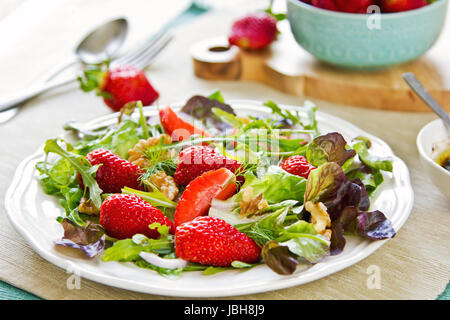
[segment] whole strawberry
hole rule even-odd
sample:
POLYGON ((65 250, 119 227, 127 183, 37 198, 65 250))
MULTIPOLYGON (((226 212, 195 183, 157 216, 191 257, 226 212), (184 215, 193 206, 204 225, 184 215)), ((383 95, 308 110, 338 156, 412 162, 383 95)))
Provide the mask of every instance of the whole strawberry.
POLYGON ((108 235, 114 238, 119 239, 131 238, 134 234, 143 234, 150 238, 154 239, 159 237, 159 232, 155 229, 150 229, 149 225, 156 223, 168 226, 171 233, 175 232, 172 222, 158 209, 139 197, 133 194, 114 194, 107 197, 100 208, 100 223, 108 235))
POLYGON ((212 170, 216 170, 220 168, 226 168, 235 174, 243 165, 236 160, 228 158, 211 148, 206 146, 192 146, 181 151, 179 155, 179 159, 176 171, 174 177, 175 182, 180 185, 185 186, 189 184, 193 180, 205 172, 212 170))
POLYGON ((265 48, 275 40, 278 32, 276 19, 267 13, 258 13, 249 15, 238 20, 233 23, 228 40, 231 45, 235 45, 243 49, 254 50, 265 48))
POLYGON ((175 237, 175 251, 177 256, 185 260, 196 263, 220 267, 229 267, 233 261, 241 261, 247 263, 252 263, 257 262, 260 258, 260 248, 252 239, 221 219, 207 216, 202 216, 181 225, 176 228, 175 237))
POLYGON ((316 168, 308 162, 305 157, 298 155, 297 155, 289 157, 280 164, 281 168, 291 174, 303 177, 307 179, 311 170, 312 170, 316 168))
POLYGON ((336 6, 335 0, 312 0, 311 3, 313 6, 324 9, 334 11, 338 11, 337 4, 336 6))
POLYGON ((351 1, 345 0, 335 0, 335 3, 338 10, 343 12, 354 13, 367 13, 367 11, 368 7, 376 3, 375 2, 374 0, 355 0, 351 1))
MULTIPOLYGON (((143 188, 139 181, 141 170, 138 166, 121 158, 117 155, 108 150, 101 148, 94 150, 87 154, 86 158, 93 166, 100 165, 96 173, 95 179, 104 193, 121 193, 122 188, 126 186, 135 189, 143 190, 143 188)), ((81 186, 83 182, 79 176, 81 186)))
POLYGON ((427 5, 427 1, 425 0, 381 0, 381 8, 382 12, 398 12, 410 10, 419 8, 427 5))
POLYGON ((159 98, 159 94, 150 83, 143 71, 131 65, 121 65, 112 69, 104 68, 103 66, 97 67, 91 67, 84 71, 85 78, 79 78, 81 89, 86 92, 96 90, 98 95, 103 96, 104 102, 114 111, 119 111, 126 103, 141 100, 144 106, 150 105, 159 98))

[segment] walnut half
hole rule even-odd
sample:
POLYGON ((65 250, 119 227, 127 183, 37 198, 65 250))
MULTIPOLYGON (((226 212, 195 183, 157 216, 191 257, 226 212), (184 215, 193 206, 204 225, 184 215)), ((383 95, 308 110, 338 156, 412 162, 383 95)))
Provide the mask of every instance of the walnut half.
POLYGON ((142 139, 131 149, 129 151, 129 156, 128 161, 133 163, 138 166, 142 168, 147 168, 152 165, 146 158, 144 154, 146 150, 151 147, 156 146, 160 143, 161 139, 163 144, 171 144, 172 140, 170 136, 166 134, 163 134, 156 137, 151 137, 146 140, 142 139))
POLYGON ((174 180, 174 178, 168 175, 163 171, 159 171, 151 176, 150 181, 153 184, 158 188, 158 190, 162 192, 169 200, 173 200, 177 195, 179 191, 179 190, 174 180))
POLYGON ((240 216, 243 217, 249 216, 259 212, 266 208, 268 204, 266 200, 262 199, 262 192, 255 196, 253 196, 254 189, 249 186, 242 190, 242 199, 239 205, 240 207, 240 216))
POLYGON ((83 197, 81 200, 79 205, 78 208, 77 208, 80 213, 82 213, 90 215, 97 215, 100 213, 100 209, 96 207, 92 201, 83 197))
POLYGON ((320 234, 323 235, 329 239, 331 238, 331 229, 329 229, 331 226, 331 220, 326 207, 322 202, 314 203, 311 201, 305 202, 305 209, 311 214, 311 218, 310 222, 314 225, 315 230, 320 234))

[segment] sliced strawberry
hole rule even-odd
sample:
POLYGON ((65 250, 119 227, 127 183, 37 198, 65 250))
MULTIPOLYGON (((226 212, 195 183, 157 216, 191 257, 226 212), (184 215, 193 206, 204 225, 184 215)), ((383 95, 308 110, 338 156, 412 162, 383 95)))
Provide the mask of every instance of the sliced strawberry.
POLYGON ((161 125, 162 125, 167 134, 171 135, 173 141, 181 141, 188 138, 192 135, 197 134, 204 137, 210 137, 211 135, 205 131, 201 129, 196 127, 190 123, 184 120, 175 113, 169 106, 165 108, 160 110, 159 113, 161 125))
POLYGON ((233 184, 234 175, 231 171, 225 168, 206 172, 189 183, 184 192, 177 206, 174 217, 175 225, 177 226, 185 222, 190 221, 199 216, 202 216, 207 214, 213 199, 217 197, 220 199, 226 199, 235 192, 236 188, 235 182, 233 184))

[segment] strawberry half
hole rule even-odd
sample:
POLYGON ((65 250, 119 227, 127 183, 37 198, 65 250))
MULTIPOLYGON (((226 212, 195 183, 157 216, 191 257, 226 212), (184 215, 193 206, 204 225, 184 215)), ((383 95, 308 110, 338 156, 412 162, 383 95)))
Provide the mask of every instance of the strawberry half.
POLYGON ((205 131, 201 129, 196 127, 190 123, 184 120, 175 113, 169 106, 165 108, 160 110, 159 115, 161 124, 167 134, 171 135, 173 141, 181 141, 188 138, 192 135, 196 134, 205 137, 210 137, 211 135, 205 131))
POLYGON ((256 263, 260 258, 260 248, 252 239, 221 219, 213 217, 203 216, 183 224, 176 228, 175 239, 175 251, 177 256, 185 260, 196 263, 220 267, 229 267, 233 261, 241 261, 247 263, 256 263))
POLYGON ((168 226, 171 233, 174 233, 174 227, 172 222, 158 209, 139 197, 133 194, 114 194, 107 197, 103 203, 100 210, 100 223, 109 236, 120 239, 130 238, 137 233, 145 235, 150 238, 158 238, 159 234, 157 230, 148 228, 150 224, 157 223, 168 226))
MULTIPOLYGON (((86 159, 93 165, 100 165, 96 173, 95 179, 104 193, 121 193, 122 188, 126 186, 134 189, 143 190, 143 186, 139 183, 139 177, 142 172, 140 168, 134 164, 125 160, 108 150, 101 148, 94 150, 87 154, 86 159)), ((79 174, 80 185, 84 188, 81 177, 79 174)))
MULTIPOLYGON (((216 170, 220 168, 226 168, 234 173, 243 166, 236 160, 227 158, 210 147, 204 146, 193 146, 185 149, 180 152, 177 168, 175 172, 174 179, 177 184, 184 186, 188 185, 193 180, 205 172, 212 170, 216 170)), ((241 181, 242 177, 240 177, 241 181)))
POLYGON ((150 83, 143 70, 141 70, 131 65, 121 65, 115 68, 108 69, 103 66, 97 67, 91 67, 84 71, 85 78, 79 78, 81 89, 86 92, 96 90, 98 95, 103 96, 104 102, 114 111, 118 111, 127 103, 141 100, 144 106, 150 105, 159 98, 159 94, 150 83))
POLYGON ((234 175, 231 171, 225 168, 220 169, 206 172, 189 183, 182 195, 180 200, 177 205, 174 217, 175 226, 178 226, 199 216, 206 215, 211 205, 211 201, 215 198, 223 200, 226 199, 235 193, 237 184, 233 183, 234 175))

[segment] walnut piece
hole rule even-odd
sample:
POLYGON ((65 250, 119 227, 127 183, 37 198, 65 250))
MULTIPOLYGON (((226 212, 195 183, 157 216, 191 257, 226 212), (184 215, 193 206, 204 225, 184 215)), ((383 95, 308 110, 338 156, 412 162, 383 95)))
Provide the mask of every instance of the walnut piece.
POLYGON ((305 202, 305 209, 311 214, 311 218, 310 222, 314 225, 315 230, 320 234, 330 239, 331 237, 331 229, 329 229, 331 226, 331 220, 326 207, 322 202, 314 203, 311 201, 305 202))
POLYGON ((242 199, 239 205, 240 207, 240 216, 243 217, 249 216, 259 212, 266 208, 267 208, 268 204, 266 200, 262 199, 262 192, 255 196, 253 196, 254 189, 249 186, 242 190, 242 199))
POLYGON ((179 191, 179 190, 175 182, 173 177, 169 176, 163 171, 159 171, 151 176, 150 181, 150 182, 158 188, 158 190, 162 192, 169 200, 173 200, 177 195, 179 191))
POLYGON ((138 166, 142 168, 147 168, 152 165, 144 155, 145 151, 150 147, 158 145, 162 139, 163 144, 171 144, 172 140, 170 136, 166 134, 163 134, 156 137, 151 137, 146 140, 142 139, 131 149, 129 151, 129 156, 128 161, 133 163, 138 166))
POLYGON ((92 201, 83 197, 81 200, 79 205, 78 208, 77 208, 80 213, 82 213, 90 215, 97 215, 100 213, 100 209, 96 207, 92 201))

